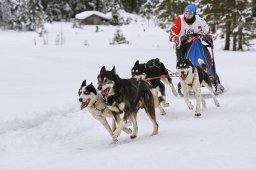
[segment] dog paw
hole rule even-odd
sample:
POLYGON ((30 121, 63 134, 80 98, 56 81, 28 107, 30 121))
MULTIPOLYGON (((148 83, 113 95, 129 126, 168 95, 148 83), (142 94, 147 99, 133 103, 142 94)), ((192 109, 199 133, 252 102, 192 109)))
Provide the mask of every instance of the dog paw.
POLYGON ((200 117, 201 115, 201 113, 197 113, 196 111, 195 116, 196 117, 200 117))
POLYGON ((218 107, 220 107, 220 104, 217 102, 215 105, 218 107))
POLYGON ((131 135, 130 138, 133 139, 137 137, 136 135, 131 135))
POLYGON ((116 139, 118 137, 120 133, 119 133, 116 131, 115 130, 112 137, 114 138, 112 139, 116 139))
POLYGON ((162 115, 166 115, 166 112, 165 111, 161 111, 160 115, 161 114, 162 115))
POLYGON ((112 144, 116 144, 118 142, 117 138, 113 138, 112 140, 112 144))

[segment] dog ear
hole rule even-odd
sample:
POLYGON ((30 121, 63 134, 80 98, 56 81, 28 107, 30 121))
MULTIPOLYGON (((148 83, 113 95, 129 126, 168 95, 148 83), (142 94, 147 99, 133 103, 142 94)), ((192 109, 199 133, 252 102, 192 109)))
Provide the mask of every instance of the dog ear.
POLYGON ((115 74, 116 74, 115 66, 114 65, 111 71, 115 74))
POLYGON ((105 66, 103 66, 100 71, 100 73, 107 71, 106 70, 105 66))
POLYGON ((134 65, 135 66, 139 64, 139 60, 137 60, 134 65))
POLYGON ((83 81, 81 86, 86 86, 86 80, 83 81))

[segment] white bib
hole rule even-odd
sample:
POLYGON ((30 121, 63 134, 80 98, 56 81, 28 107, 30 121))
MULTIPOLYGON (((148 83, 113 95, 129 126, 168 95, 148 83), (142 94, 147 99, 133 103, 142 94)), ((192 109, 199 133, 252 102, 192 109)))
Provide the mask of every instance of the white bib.
POLYGON ((197 15, 195 16, 196 18, 194 23, 190 25, 186 23, 186 21, 184 19, 184 15, 180 15, 181 21, 181 26, 180 35, 193 34, 208 34, 209 30, 209 27, 204 20, 197 15))

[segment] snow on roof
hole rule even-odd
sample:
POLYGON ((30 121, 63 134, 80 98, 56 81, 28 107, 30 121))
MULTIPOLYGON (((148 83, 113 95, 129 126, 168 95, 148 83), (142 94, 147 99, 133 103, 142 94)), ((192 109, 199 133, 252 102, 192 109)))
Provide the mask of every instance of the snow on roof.
MULTIPOLYGON (((132 14, 125 11, 125 10, 120 9, 118 10, 119 16, 119 17, 125 19, 130 18, 135 19, 139 16, 138 15, 132 14)), ((104 15, 107 15, 108 17, 112 17, 112 12, 109 12, 104 15)))
POLYGON ((111 18, 112 17, 108 16, 105 14, 98 11, 85 11, 83 12, 75 15, 76 20, 77 19, 84 19, 89 17, 93 15, 96 15, 107 20, 110 20, 111 18))

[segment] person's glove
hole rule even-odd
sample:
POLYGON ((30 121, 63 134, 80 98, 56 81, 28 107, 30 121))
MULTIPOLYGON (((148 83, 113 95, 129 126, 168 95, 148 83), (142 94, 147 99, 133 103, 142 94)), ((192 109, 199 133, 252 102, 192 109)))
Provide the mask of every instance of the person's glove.
POLYGON ((180 38, 181 43, 185 43, 188 39, 189 41, 189 36, 185 35, 182 35, 180 38))
POLYGON ((207 34, 203 36, 202 40, 208 42, 212 42, 212 40, 213 40, 211 35, 209 35, 207 34))

